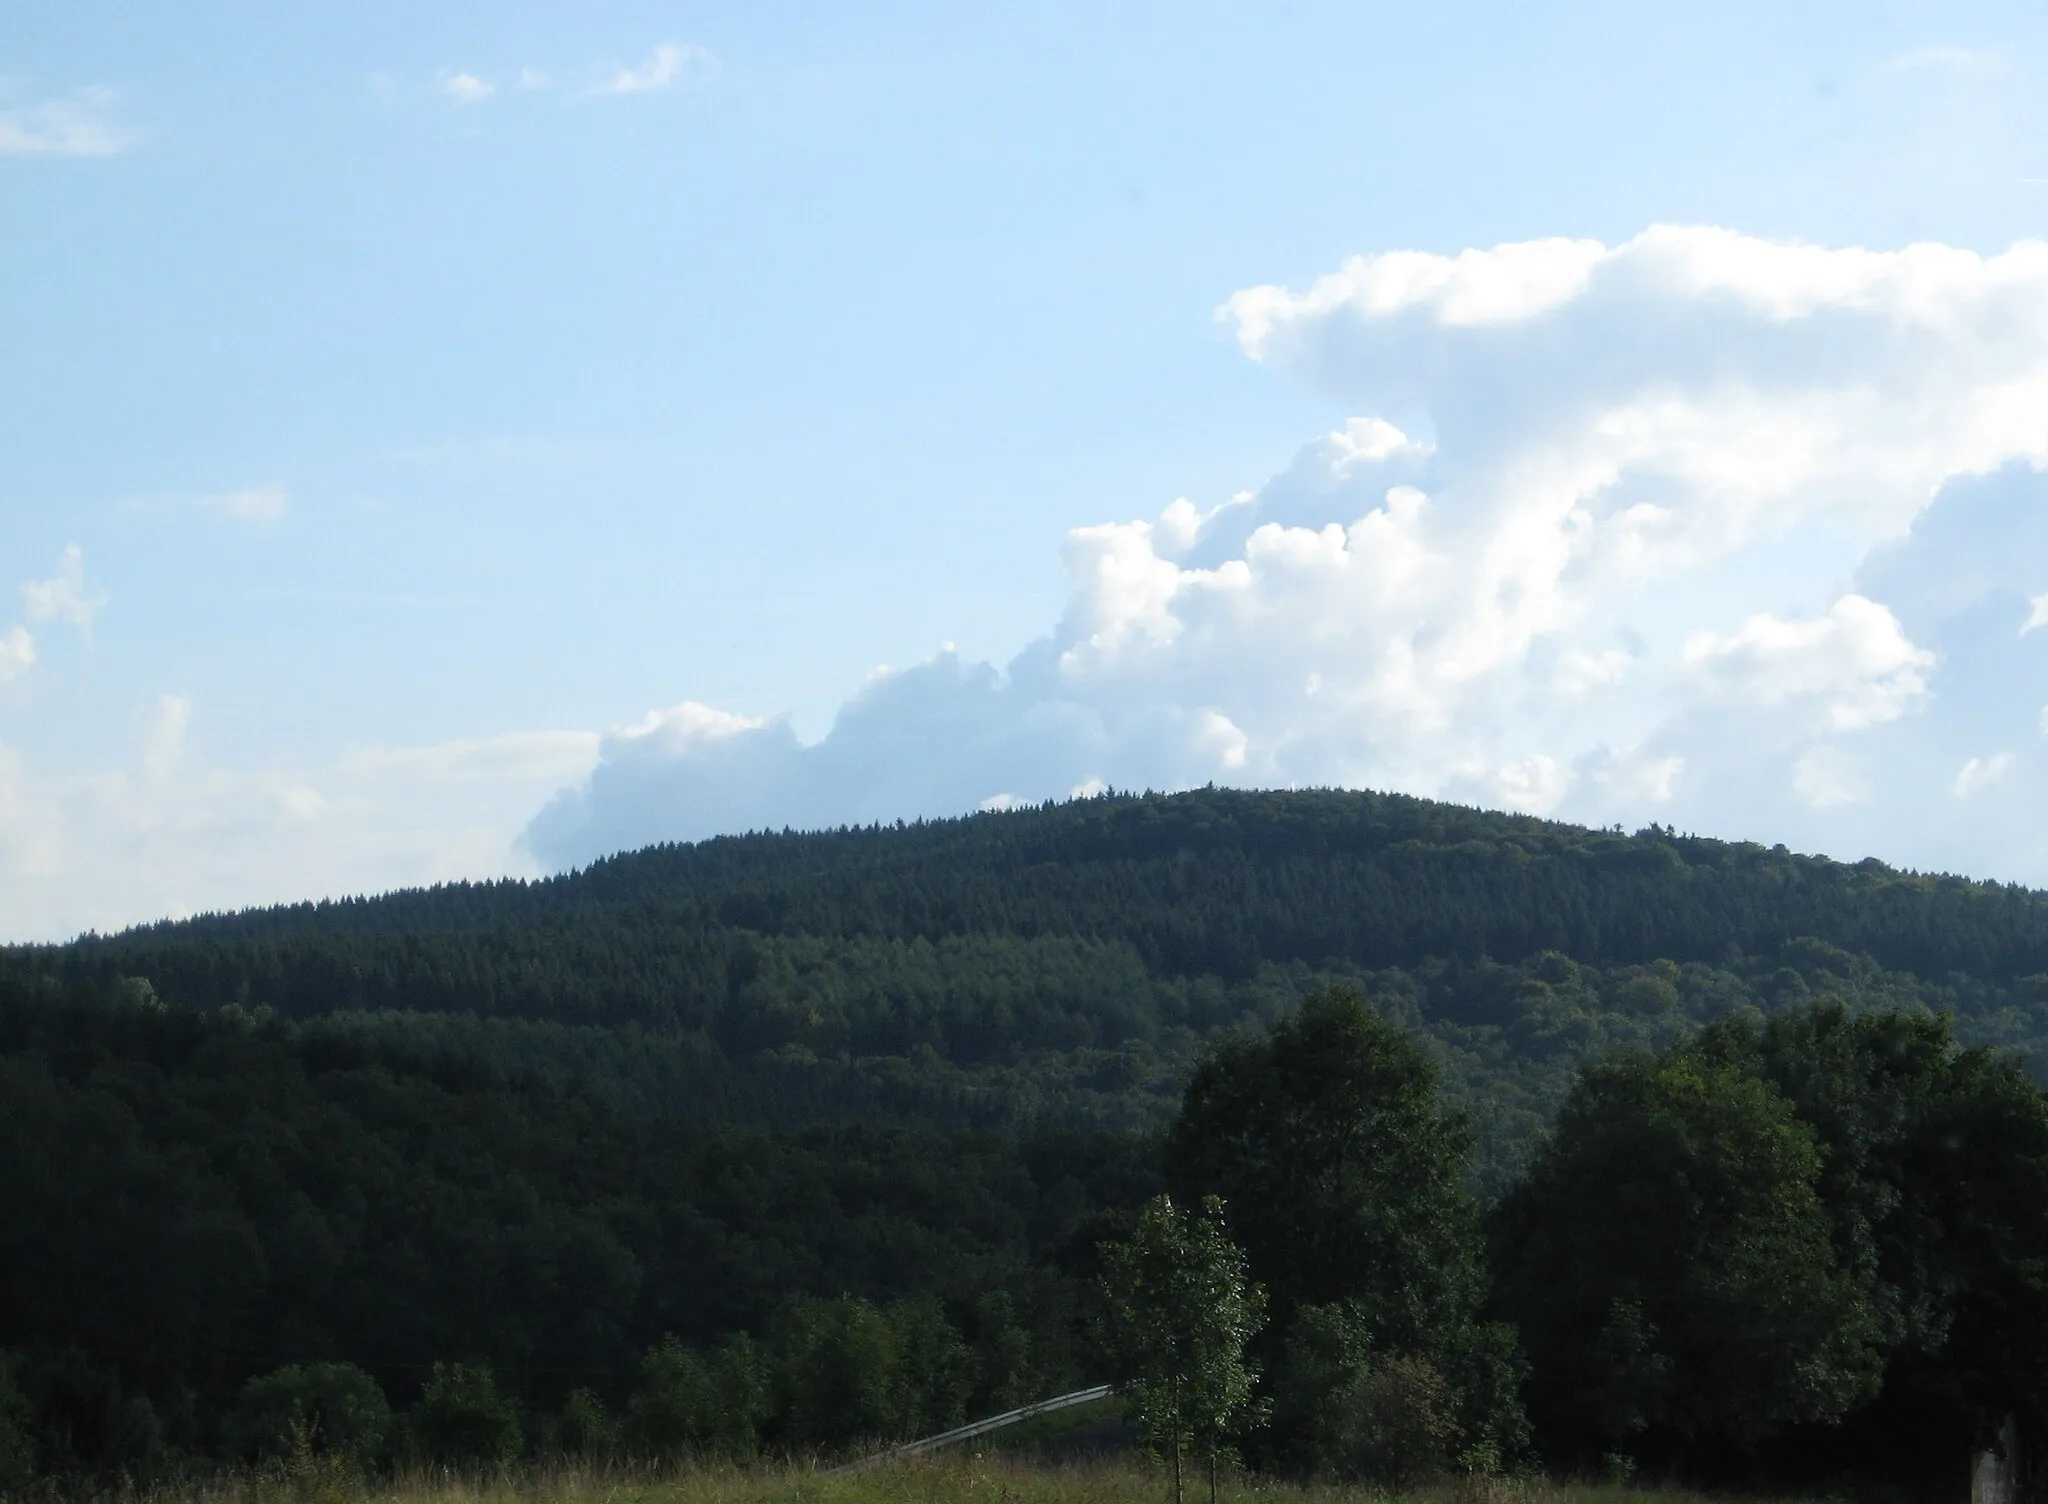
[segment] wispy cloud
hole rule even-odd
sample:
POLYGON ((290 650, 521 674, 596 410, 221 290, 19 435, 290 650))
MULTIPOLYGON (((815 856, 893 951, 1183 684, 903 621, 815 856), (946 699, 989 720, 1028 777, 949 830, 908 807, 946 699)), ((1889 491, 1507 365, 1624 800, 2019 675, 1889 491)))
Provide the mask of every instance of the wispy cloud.
POLYGON ((1878 64, 1876 71, 1881 74, 1944 74, 1953 75, 1980 74, 2002 70, 2007 65, 2004 56, 1994 51, 1954 44, 1944 44, 1916 48, 1890 56, 1878 64))
POLYGON ((0 685, 9 682, 27 671, 35 662, 35 650, 33 637, 26 629, 17 625, 0 635, 0 685))
POLYGON ((445 99, 458 106, 477 104, 492 97, 497 91, 494 85, 467 71, 444 72, 437 78, 436 89, 445 99))
POLYGON ((275 483, 243 490, 199 498, 195 504, 202 511, 222 520, 257 527, 271 527, 284 517, 289 507, 289 497, 281 485, 275 483))
POLYGON ((110 117, 116 94, 105 87, 89 87, 57 99, 18 106, 0 103, 0 155, 81 157, 115 155, 129 148, 138 140, 136 133, 119 125, 110 117))
POLYGON ((619 68, 594 91, 606 94, 626 94, 659 91, 707 74, 715 65, 715 60, 709 52, 699 47, 666 43, 659 45, 640 65, 619 68))
MULTIPOLYGON (((658 45, 640 62, 633 65, 613 65, 572 71, 566 76, 532 66, 523 66, 502 84, 484 72, 468 69, 444 68, 435 75, 432 92, 456 107, 482 104, 507 89, 516 94, 542 94, 561 88, 596 95, 619 95, 657 92, 709 76, 717 67, 717 59, 705 48, 670 42, 658 45), (575 81, 580 73, 581 87, 575 81)), ((388 76, 380 75, 372 80, 373 88, 388 94, 395 88, 388 76)))
POLYGON ((290 510, 290 497, 283 484, 272 482, 232 491, 194 496, 165 496, 132 498, 122 503, 121 510, 130 517, 171 518, 198 515, 218 522, 256 528, 268 528, 280 522, 290 510))
POLYGON ((26 582, 20 588, 28 620, 36 622, 58 620, 89 629, 92 619, 108 600, 103 591, 89 590, 85 582, 82 550, 76 544, 65 549, 59 560, 56 574, 47 580, 26 582))

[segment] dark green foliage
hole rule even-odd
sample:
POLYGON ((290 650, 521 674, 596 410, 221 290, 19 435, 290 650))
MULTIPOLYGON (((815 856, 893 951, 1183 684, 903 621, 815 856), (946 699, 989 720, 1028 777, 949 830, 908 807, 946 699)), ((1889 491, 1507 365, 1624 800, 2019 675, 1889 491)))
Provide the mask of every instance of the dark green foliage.
POLYGON ((0 1353, 0 1497, 7 1497, 27 1490, 38 1472, 33 1435, 34 1411, 16 1382, 12 1364, 0 1353))
POLYGON ((1480 1136, 1482 1184, 1504 1191, 1527 1138, 1556 1110, 1577 1063, 1629 1044, 1663 1048, 1692 1026, 1739 1006, 1771 1011, 1814 995, 1955 1009, 1965 1038, 2035 1048, 2048 1036, 2048 913, 2037 894, 1647 830, 1633 837, 1377 794, 1209 792, 1117 798, 909 827, 737 838, 633 853, 547 883, 473 885, 167 924, 65 947, 9 951, 0 969, 106 982, 144 978, 173 1007, 269 1009, 527 1071, 647 1115, 774 1127, 851 1121, 1019 1131, 1050 1122, 1125 1132, 1169 1118, 1187 1071, 1220 1030, 1277 1019, 1314 986, 1349 978, 1433 1045, 1480 1136))
MULTIPOLYGON (((1387 794, 1206 791, 1174 796, 1115 797, 915 826, 721 839, 612 857, 575 876, 537 884, 486 884, 224 916, 130 932, 80 954, 124 957, 170 1001, 268 1003, 293 1013, 384 1006, 620 1021, 629 1016, 722 1028, 721 1013, 779 963, 743 936, 845 936, 887 941, 1004 935, 1127 942, 1155 974, 1251 977, 1260 961, 1341 959, 1366 968, 1559 951, 1591 964, 1715 961, 1730 949, 1763 954, 1798 934, 1920 974, 2017 978, 2048 971, 2048 920, 2035 896, 2015 888, 1899 874, 1873 862, 1853 866, 1652 829, 1631 837, 1387 794)), ((977 1016, 938 1010, 848 1021, 856 1030, 895 1029, 897 1046, 977 1027, 977 1016)), ((788 1042, 744 1013, 732 1023, 752 1044, 788 1042)), ((1052 1018, 1065 1011, 1041 990, 1017 993, 1052 1018)), ((789 1027, 817 1028, 792 1010, 789 1027)))
POLYGON ((1164 1145, 1169 1181, 1185 1199, 1221 1195, 1234 1234, 1272 1295, 1276 1320, 1286 1323, 1299 1306, 1349 1300, 1378 1341, 1402 1348, 1423 1345, 1476 1304, 1484 1279, 1475 1205, 1462 1182, 1471 1136, 1438 1102, 1437 1069, 1405 1032, 1378 1018, 1355 989, 1337 989, 1313 995, 1262 1039, 1233 1039, 1197 1069, 1164 1145))
POLYGON ((1491 1469, 1517 1457, 1526 1439, 1516 1394, 1520 1371, 1513 1335, 1478 1318, 1488 1288, 1477 1208, 1465 1180, 1471 1134, 1438 1098, 1438 1070, 1407 1034, 1376 1015, 1355 988, 1314 993, 1264 1039, 1234 1039, 1198 1068, 1164 1144, 1170 1181, 1184 1194, 1220 1193, 1255 1274, 1271 1288, 1276 1322, 1272 1450, 1301 1470, 1397 1481, 1456 1465, 1491 1469), (1389 1397, 1400 1376, 1416 1380, 1419 1410, 1397 1424, 1389 1397))
POLYGON ((1825 1157, 1819 1192, 1833 1217, 1838 1263, 1865 1281, 1885 1355, 1884 1393, 1833 1435, 1794 1436, 1785 1463, 1854 1459, 1871 1470, 1936 1489, 1952 1468, 1954 1456, 1989 1444, 2007 1415, 2017 1416, 2022 1436, 2048 1437, 2048 1100, 2012 1059, 1956 1044, 1946 1018, 1883 1013, 1855 1016, 1831 1002, 1752 1026, 1734 1020, 1705 1032, 1699 1051, 1772 1081, 1815 1133, 1825 1157))
MULTIPOLYGON (((1877 1400, 1820 1424, 1857 1361, 1793 1403, 1767 1362, 1760 1409, 1713 1433, 1787 1475, 1831 1456, 1940 1470, 2010 1408, 2045 1435, 2048 1128, 2023 1068, 1955 1041, 2048 1057, 2048 908, 2036 893, 1646 831, 1632 837, 1377 795, 1204 791, 904 827, 724 840, 636 853, 548 883, 476 885, 201 920, 0 953, 0 1322, 39 1468, 139 1478, 229 1444, 224 1420, 251 1379, 291 1365, 356 1364, 405 1405, 447 1358, 487 1364, 548 1446, 591 1456, 626 1447, 645 1355, 671 1333, 691 1363, 715 1366, 730 1334, 756 1339, 771 1403, 752 1427, 767 1450, 908 1434, 1102 1377, 1086 1341, 1100 1238, 1122 1236, 1161 1183, 1150 1135, 1169 1124, 1198 1065, 1220 1046, 1173 1151, 1176 1191, 1271 1203, 1235 1230, 1276 1304, 1261 1345, 1275 1413, 1256 1450, 1309 1469, 1378 1475, 1513 1463, 1524 1443, 1514 1334, 1484 1320, 1473 1200, 1506 1194, 1587 1064, 1632 1052, 1769 1084, 1811 1136, 1830 1278, 1857 1290, 1884 1373, 1877 1400), (1320 1000, 1265 1045, 1241 1044, 1335 987, 1371 999, 1339 1018, 1320 1000), (834 1389, 827 1351, 869 1378, 834 1389), (1279 1048, 1301 1051, 1307 1076, 1271 1067, 1279 1048)), ((1585 1347, 1638 1450, 1690 1445, 1664 1379, 1671 1315, 1610 1294, 1585 1347)), ((1770 1244, 1693 1260, 1680 1222, 1659 1257, 1738 1281, 1770 1244)), ((679 1406, 682 1446, 739 1453, 746 1433, 679 1406)))
POLYGON ((1321 1401, 1314 1438, 1321 1470, 1342 1477, 1361 1479, 1401 1493, 1454 1467, 1459 1437, 1459 1397, 1451 1385, 1424 1357, 1399 1353, 1368 1359, 1350 1370, 1321 1401))
POLYGON ((759 1451, 761 1431, 771 1415, 770 1377, 764 1357, 745 1333, 729 1335, 708 1358, 693 1352, 672 1335, 648 1352, 642 1364, 642 1380, 630 1403, 625 1433, 635 1455, 663 1460, 702 1455, 744 1461, 759 1451))
POLYGON ((1671 1462, 1754 1453, 1763 1442, 1802 1422, 1836 1420, 1874 1393, 1879 1375, 1878 1331, 1864 1281, 1836 1260, 1828 1212, 1819 1194, 1823 1160, 1813 1133, 1771 1083, 1685 1048, 1656 1059, 1627 1059, 1588 1070, 1563 1111, 1555 1134, 1501 1214, 1500 1308, 1518 1324, 1541 1381, 1530 1392, 1539 1432, 1561 1456, 1584 1459, 1615 1451, 1671 1462))
POLYGON ((225 1423, 225 1442, 232 1455, 248 1459, 275 1460, 305 1452, 339 1457, 361 1469, 380 1459, 390 1433, 392 1415, 382 1388, 363 1370, 345 1362, 287 1366, 246 1383, 225 1423))
POLYGON ((566 1456, 592 1462, 604 1461, 614 1456, 619 1447, 619 1428, 602 1397, 590 1388, 578 1387, 568 1396, 555 1423, 555 1450, 566 1456))
POLYGON ((772 1330, 786 1442, 797 1449, 836 1448, 852 1443, 896 1443, 963 1424, 977 1385, 973 1356, 932 1299, 912 1299, 883 1308, 857 1297, 792 1301, 779 1315, 772 1330))
MULTIPOLYGON (((944 1333, 923 1315, 903 1339, 969 1354, 942 1413, 1085 1381, 1086 1278, 1062 1269, 1094 1218, 1156 1189, 1143 1146, 1094 1135, 1049 1135, 1024 1141, 847 1126, 782 1136, 650 1121, 455 1059, 414 1056, 392 1044, 283 1023, 134 1006, 128 1000, 0 987, 0 1289, 0 1351, 18 1352, 40 1460, 55 1471, 139 1468, 164 1444, 188 1453, 228 1445, 221 1423, 252 1378, 295 1364, 354 1363, 407 1404, 435 1362, 463 1353, 488 1362, 536 1415, 553 1415, 578 1387, 622 1405, 636 1384, 641 1354, 668 1331, 700 1350, 735 1332, 763 1333, 792 1294, 853 1291, 890 1308, 941 1309, 944 1333)), ((707 1445, 744 1444, 720 1432, 707 1445)))
POLYGON ((522 1446, 522 1432, 516 1406, 499 1391, 491 1371, 486 1366, 460 1363, 436 1363, 421 1391, 419 1401, 406 1418, 411 1443, 425 1460, 445 1466, 474 1469, 506 1464, 518 1456, 522 1446))

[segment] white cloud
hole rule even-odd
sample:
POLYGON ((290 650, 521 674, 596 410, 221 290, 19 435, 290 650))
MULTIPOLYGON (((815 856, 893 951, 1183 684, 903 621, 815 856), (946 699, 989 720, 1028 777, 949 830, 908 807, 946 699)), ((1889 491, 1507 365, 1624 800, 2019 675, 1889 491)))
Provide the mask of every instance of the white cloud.
POLYGON ((17 625, 0 635, 0 684, 7 683, 25 673, 33 666, 36 656, 33 637, 26 629, 17 625))
POLYGON ((481 103, 496 94, 496 87, 473 73, 466 71, 443 72, 436 79, 436 91, 457 106, 481 103))
POLYGON ((237 490, 205 495, 137 497, 123 501, 121 511, 132 516, 163 518, 195 514, 220 522, 261 529, 275 526, 290 512, 290 496, 283 484, 272 482, 237 490))
POLYGON ((242 490, 197 499, 196 505, 200 510, 222 520, 258 527, 272 526, 281 520, 289 509, 289 496, 281 485, 274 483, 242 490))
POLYGON ((87 590, 84 578, 83 552, 77 545, 66 548, 60 557, 55 575, 46 580, 24 583, 21 588, 25 612, 30 621, 62 621, 89 630, 93 618, 106 603, 105 592, 87 590))
POLYGON ((1793 765, 1792 784, 1797 794, 1816 810, 1825 811, 1860 803, 1870 798, 1871 786, 1856 758, 1836 747, 1818 745, 1802 753, 1793 765))
POLYGON ((1446 256, 1411 251, 1356 258, 1304 289, 1250 287, 1220 312, 1249 356, 1334 398, 1356 415, 1259 489, 1205 509, 1183 498, 1147 519, 1075 528, 1064 551, 1072 593, 1054 629, 1001 670, 946 653, 864 684, 821 743, 801 746, 784 722, 718 722, 718 732, 607 737, 594 778, 536 818, 528 840, 558 865, 655 838, 969 810, 993 800, 1033 802, 1087 786, 1368 784, 1605 822, 1643 819, 2048 878, 2048 823, 1974 822, 1945 799, 1972 739, 2013 736, 2014 685, 2048 678, 2048 634, 2022 635, 2048 521, 2048 246, 2029 241, 1993 257, 1933 244, 1881 252, 1768 242, 1724 229, 1661 226, 1619 245, 1549 239, 1446 256))
POLYGON ((0 155, 77 157, 115 155, 132 147, 139 137, 113 120, 111 112, 115 99, 114 91, 101 87, 80 89, 67 97, 24 105, 0 104, 0 155))
POLYGON ((1958 772, 1952 790, 1956 798, 1967 799, 2001 781, 2013 765, 2014 759, 2010 752, 1999 752, 1987 758, 1971 757, 1958 772))
POLYGON ((658 91, 706 74, 716 65, 710 53, 698 47, 666 43, 659 45, 640 65, 618 68, 597 86, 596 93, 623 94, 658 91))
POLYGON ((1900 717, 1924 699, 1934 656, 1913 646, 1888 608, 1852 593, 1839 599, 1824 617, 1790 621, 1759 613, 1726 637, 1707 629, 1688 636, 1684 651, 1685 661, 1701 671, 1717 693, 1769 710, 1794 700, 1813 701, 1833 731, 1858 730, 1900 717))
POLYGON ((191 719, 191 705, 187 699, 174 695, 163 695, 153 706, 143 732, 141 762, 145 777, 151 782, 162 783, 176 772, 183 755, 185 734, 191 719))
POLYGON ((0 907, 6 940, 63 938, 88 927, 109 929, 159 917, 307 897, 373 891, 449 880, 532 873, 535 869, 516 844, 521 824, 547 793, 587 774, 596 758, 598 737, 584 732, 528 733, 418 747, 364 747, 322 764, 233 770, 196 761, 187 742, 195 707, 181 696, 158 698, 144 719, 132 761, 92 770, 31 768, 17 751, 0 744, 0 907))
POLYGON ((1908 50, 1887 58, 1874 70, 1880 74, 1923 74, 1970 75, 2002 71, 2007 66, 2005 57, 1995 52, 1956 44, 1939 44, 1908 50))
MULTIPOLYGON (((575 780, 525 825, 524 850, 553 867, 656 840, 1000 808, 1116 787, 1380 786, 1605 824, 1642 821, 2048 883, 2048 746, 2033 732, 2048 668, 2048 633, 2030 631, 2048 549, 2048 245, 2025 243, 1993 257, 1931 244, 1880 252, 1773 243, 1714 228, 1658 227, 1618 246, 1561 239, 1461 253, 1362 256, 1305 289, 1247 288, 1222 313, 1248 356, 1337 400, 1353 416, 1256 490, 1073 529, 1063 551, 1070 592, 1058 622, 1005 666, 971 662, 950 648, 860 684, 822 741, 805 746, 788 724, 687 701, 606 735, 359 751, 320 767, 233 773, 193 766, 182 715, 162 707, 131 770, 60 778, 0 754, 0 903, 26 902, 44 930, 167 909, 507 869, 514 804, 575 780), (139 852, 118 890, 99 895, 84 873, 120 870, 139 852)), ((76 549, 24 595, 31 619, 89 622, 97 605, 76 549)))
POLYGON ((1658 756, 1633 747, 1617 750, 1600 749, 1584 760, 1583 772, 1589 783, 1600 792, 1602 802, 1612 808, 1640 811, 1670 802, 1685 768, 1685 758, 1674 755, 1658 756))

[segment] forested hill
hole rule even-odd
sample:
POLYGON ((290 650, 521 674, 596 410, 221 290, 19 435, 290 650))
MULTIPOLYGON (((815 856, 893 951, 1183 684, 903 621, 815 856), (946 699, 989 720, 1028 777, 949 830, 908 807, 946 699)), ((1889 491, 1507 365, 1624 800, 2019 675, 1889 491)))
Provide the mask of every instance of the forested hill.
POLYGON ((1317 979, 1359 979, 1381 1009, 1429 1035, 1498 1138, 1519 1136, 1548 1110, 1577 1060, 1623 1044, 1661 1045, 1693 1023, 1737 1007, 1771 1008, 1817 994, 1955 1010, 1963 1035, 2033 1049, 2048 1033, 2048 900, 2026 890, 1647 830, 1631 836, 1378 793, 1201 791, 1173 796, 1116 796, 918 825, 737 837, 621 855, 552 881, 479 884, 216 916, 6 954, 11 972, 100 984, 137 977, 171 1005, 272 1010, 288 1020, 335 1014, 601 1086, 630 1107, 776 1123, 825 1117, 933 1119, 976 1127, 1061 1116, 1119 1128, 1157 1118, 1202 1044, 1218 1030, 1275 1016, 1317 979))
MULTIPOLYGON (((620 855, 552 881, 466 884, 159 924, 72 948, 75 955, 300 955, 425 956, 421 938, 488 937, 469 954, 509 954, 512 932, 548 931, 620 983, 636 969, 633 955, 598 955, 598 938, 631 935, 664 956, 688 951, 687 941, 731 932, 934 941, 972 934, 1058 935, 1132 943, 1152 970, 1243 978, 1267 961, 1344 959, 1363 966, 1410 965, 1428 958, 1516 959, 1548 948, 1590 962, 1717 959, 1733 948, 1757 954, 1803 934, 1912 972, 2010 977, 2048 971, 2048 897, 2018 887, 1896 872, 1873 860, 1854 865, 1650 828, 1631 836, 1386 793, 1209 791, 1176 795, 1117 796, 912 825, 729 837, 620 855)), ((522 984, 486 968, 463 1005, 519 1009, 522 984)), ((336 1006, 306 973, 309 1005, 336 1006)))

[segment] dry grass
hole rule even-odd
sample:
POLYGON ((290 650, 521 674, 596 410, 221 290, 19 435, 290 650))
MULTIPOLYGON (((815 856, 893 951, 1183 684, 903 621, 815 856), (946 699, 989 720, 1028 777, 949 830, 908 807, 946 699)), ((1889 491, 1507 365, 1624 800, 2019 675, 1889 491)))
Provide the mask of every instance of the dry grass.
MULTIPOLYGON (((106 1498, 105 1504, 1128 1504, 1171 1504, 1171 1484, 1164 1470, 1118 1459, 1051 1466, 998 1456, 955 1456, 893 1464, 853 1475, 833 1476, 800 1466, 686 1467, 655 1472, 566 1466, 529 1469, 488 1478, 418 1475, 368 1482, 318 1467, 106 1498)), ((1481 1479, 1445 1482, 1402 1497, 1420 1504, 1712 1504, 1708 1497, 1679 1490, 1608 1484, 1562 1484, 1481 1479)), ((1225 1479, 1218 1494, 1222 1504, 1372 1504, 1390 1497, 1366 1488, 1288 1484, 1255 1477, 1225 1479)), ((1207 1504, 1206 1479, 1189 1476, 1186 1504, 1207 1504)))

